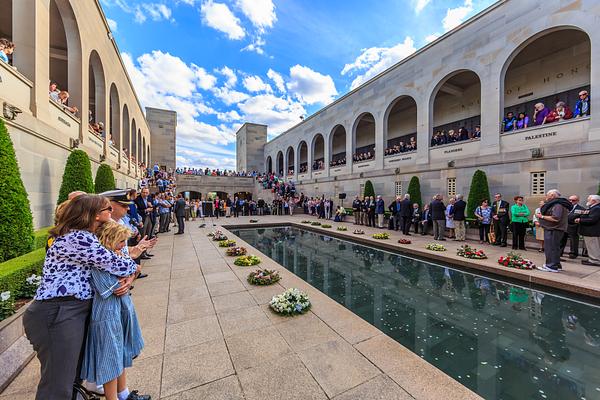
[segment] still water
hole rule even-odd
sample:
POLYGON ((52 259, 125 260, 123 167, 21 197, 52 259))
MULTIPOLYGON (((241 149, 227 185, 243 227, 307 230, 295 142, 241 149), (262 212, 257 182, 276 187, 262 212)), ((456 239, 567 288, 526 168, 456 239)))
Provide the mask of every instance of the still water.
POLYGON ((235 234, 374 326, 486 399, 600 399, 600 308, 592 305, 457 270, 296 228, 234 229, 235 234))

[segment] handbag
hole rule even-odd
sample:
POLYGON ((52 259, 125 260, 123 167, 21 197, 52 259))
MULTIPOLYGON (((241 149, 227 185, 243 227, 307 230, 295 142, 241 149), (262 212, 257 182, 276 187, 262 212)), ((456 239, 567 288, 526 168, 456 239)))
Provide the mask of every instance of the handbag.
POLYGON ((489 243, 495 243, 496 241, 496 235, 494 229, 494 225, 492 224, 490 224, 490 230, 488 234, 489 243))

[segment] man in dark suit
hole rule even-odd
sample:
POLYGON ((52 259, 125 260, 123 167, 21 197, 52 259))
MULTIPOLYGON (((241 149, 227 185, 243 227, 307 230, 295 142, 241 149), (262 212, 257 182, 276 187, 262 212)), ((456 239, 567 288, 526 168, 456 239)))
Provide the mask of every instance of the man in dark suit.
POLYGON ((355 222, 354 223, 355 225, 359 225, 361 220, 361 202, 358 195, 357 195, 354 200, 352 204, 352 206, 353 214, 355 222))
POLYGON ((152 238, 153 226, 150 215, 153 209, 149 197, 149 188, 143 188, 140 193, 134 201, 139 215, 141 219, 143 225, 142 230, 140 233, 142 237, 147 236, 148 238, 152 238))
POLYGON ((429 208, 429 204, 425 204, 421 217, 420 223, 421 227, 421 235, 427 235, 429 227, 432 223, 431 213, 429 208))
POLYGON ((457 200, 454 205, 452 209, 452 216, 454 221, 456 241, 465 241, 466 237, 465 214, 466 207, 466 203, 463 199, 463 195, 459 193, 456 197, 457 200))
POLYGON ((185 208, 185 200, 184 200, 182 195, 178 193, 177 198, 174 206, 174 210, 175 214, 177 220, 178 232, 175 233, 176 235, 185 233, 184 232, 185 208))
POLYGON ((561 258, 562 256, 568 240, 570 246, 569 259, 576 259, 579 255, 579 225, 574 221, 580 217, 586 209, 579 204, 579 197, 576 195, 571 195, 568 199, 572 206, 572 207, 568 215, 568 223, 567 230, 561 241, 561 258))
POLYGON ((580 217, 576 218, 574 222, 580 225, 579 231, 584 238, 585 244, 588 251, 588 259, 580 261, 583 265, 600 266, 600 195, 589 195, 587 199, 587 204, 588 208, 582 213, 580 217))
POLYGON ((405 193, 404 198, 401 203, 401 212, 400 210, 402 225, 402 231, 404 235, 410 235, 410 226, 412 221, 413 211, 412 204, 410 200, 410 195, 405 193))
POLYGON ((397 232, 400 228, 401 224, 401 218, 402 202, 400 196, 397 196, 394 202, 389 205, 391 206, 388 207, 391 214, 391 219, 393 220, 394 228, 397 232))
POLYGON ((360 225, 368 225, 369 221, 368 217, 369 209, 369 200, 368 196, 366 197, 361 198, 361 220, 360 225))
POLYGON ((509 203, 503 200, 502 201, 502 196, 499 192, 494 195, 494 201, 492 204, 492 214, 494 230, 496 236, 496 240, 494 244, 503 247, 507 247, 507 237, 508 227, 510 223, 509 207, 509 203))
POLYGON ((431 214, 432 223, 433 223, 434 240, 445 241, 444 235, 445 229, 446 218, 445 213, 446 208, 442 200, 442 196, 438 193, 433 199, 429 206, 429 210, 431 214))

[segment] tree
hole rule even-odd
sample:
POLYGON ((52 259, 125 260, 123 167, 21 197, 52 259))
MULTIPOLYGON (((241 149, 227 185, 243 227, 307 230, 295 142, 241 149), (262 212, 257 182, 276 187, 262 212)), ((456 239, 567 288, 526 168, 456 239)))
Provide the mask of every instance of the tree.
POLYGON ((368 179, 365 183, 364 190, 364 196, 365 198, 368 196, 375 196, 375 193, 373 185, 371 181, 369 180, 368 179))
POLYGON ((111 190, 115 190, 115 181, 112 169, 109 165, 103 163, 99 167, 97 171, 94 185, 95 187, 95 193, 100 193, 111 190))
POLYGON ((92 177, 91 164, 88 155, 84 151, 76 149, 72 152, 67 159, 58 198, 57 205, 67 200, 69 193, 76 191, 83 191, 87 193, 94 193, 94 185, 92 177))
POLYGON ((485 172, 481 170, 477 170, 474 174, 472 180, 470 188, 469 193, 467 204, 467 217, 471 218, 475 218, 475 210, 481 203, 485 199, 490 200, 490 193, 487 178, 485 172))
POLYGON ((4 121, 0 118, 0 166, 3 166, 0 175, 0 262, 25 254, 32 250, 33 244, 33 221, 28 196, 22 180, 13 145, 4 121))
POLYGON ((418 177, 417 176, 413 176, 410 181, 408 187, 407 192, 410 196, 411 202, 414 203, 412 204, 417 203, 421 209, 422 205, 422 201, 420 187, 420 182, 418 177))

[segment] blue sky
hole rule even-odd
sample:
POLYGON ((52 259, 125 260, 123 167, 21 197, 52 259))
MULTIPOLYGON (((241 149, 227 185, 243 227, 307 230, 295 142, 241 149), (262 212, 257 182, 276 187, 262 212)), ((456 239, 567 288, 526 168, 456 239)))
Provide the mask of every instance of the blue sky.
POLYGON ((270 139, 324 106, 400 60, 493 3, 493 0, 381 0, 372 2, 345 0, 101 0, 104 9, 139 97, 144 106, 173 109, 178 112, 177 166, 235 169, 235 132, 245 122, 263 123, 269 126, 270 139))

